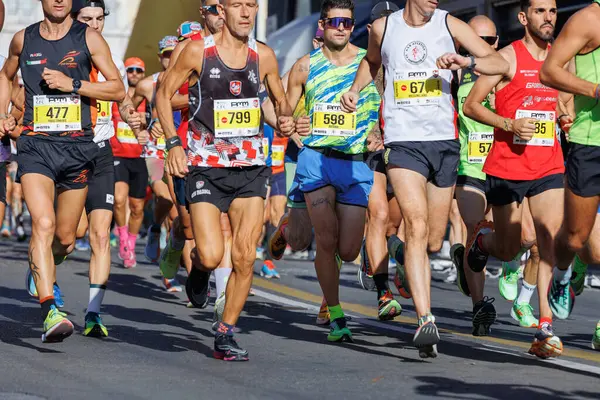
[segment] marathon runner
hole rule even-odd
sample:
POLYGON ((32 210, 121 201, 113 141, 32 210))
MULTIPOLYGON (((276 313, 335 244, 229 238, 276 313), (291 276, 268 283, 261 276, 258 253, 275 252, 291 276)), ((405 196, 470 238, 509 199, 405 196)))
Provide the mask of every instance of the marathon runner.
POLYGON ((169 170, 174 176, 183 177, 187 175, 186 199, 189 205, 196 245, 196 261, 189 278, 200 281, 198 291, 205 293, 209 283, 210 272, 218 267, 224 255, 223 236, 218 234, 221 212, 227 212, 231 221, 233 240, 232 252, 233 270, 228 282, 223 320, 216 328, 214 350, 215 358, 231 361, 248 361, 248 352, 240 347, 234 339, 234 328, 247 298, 251 285, 256 243, 261 232, 269 171, 265 164, 259 94, 260 84, 264 81, 277 111, 280 133, 289 136, 295 127, 279 76, 276 57, 269 47, 250 38, 258 7, 256 0, 228 0, 226 4, 217 6, 224 18, 223 32, 188 44, 157 91, 157 110, 167 141, 169 170), (190 85, 190 110, 194 111, 189 127, 187 158, 174 126, 170 99, 188 78, 190 85))
POLYGON ((60 263, 74 248, 76 228, 85 204, 88 181, 93 172, 93 160, 99 149, 93 141, 93 127, 96 115, 95 99, 121 102, 125 97, 125 91, 117 69, 112 60, 108 46, 100 34, 71 18, 72 1, 41 0, 45 20, 16 33, 10 45, 10 55, 0 75, 0 117, 0 130, 5 134, 12 119, 6 116, 11 95, 8 86, 21 68, 26 92, 24 126, 23 133, 18 141, 19 159, 18 175, 32 219, 32 236, 29 248, 29 263, 34 278, 42 309, 43 329, 42 342, 61 341, 73 333, 73 325, 57 307, 54 300, 55 264, 60 263), (106 82, 90 82, 95 68, 106 77, 106 82), (56 186, 58 190, 56 213, 54 209, 56 186))
MULTIPOLYGON (((563 225, 557 236, 555 245, 556 267, 549 295, 550 304, 555 315, 560 318, 568 316, 573 306, 573 297, 564 294, 571 292, 570 283, 566 279, 570 273, 569 266, 577 252, 584 258, 588 258, 584 262, 599 262, 600 237, 595 223, 599 210, 600 194, 598 161, 600 154, 600 131, 597 123, 600 106, 598 102, 600 95, 600 67, 598 63, 600 56, 600 33, 597 28, 600 21, 600 1, 594 0, 592 4, 574 14, 566 23, 553 45, 540 73, 541 83, 575 95, 575 116, 561 115, 561 122, 567 126, 570 147, 566 167, 565 213, 563 225), (573 68, 563 69, 574 58, 573 68)), ((600 321, 593 336, 592 347, 600 351, 600 321)), ((574 269, 584 261, 576 257, 574 269)), ((585 275, 585 267, 579 267, 579 274, 585 275)))
MULTIPOLYGON (((486 196, 494 215, 494 224, 484 220, 478 224, 466 247, 468 265, 475 273, 483 270, 490 254, 503 261, 510 261, 520 252, 523 215, 523 199, 527 198, 534 223, 540 255, 538 282, 539 288, 547 288, 550 284, 554 259, 554 242, 562 222, 563 182, 564 164, 562 152, 555 128, 558 92, 541 84, 539 80, 539 71, 548 53, 553 36, 557 17, 556 1, 552 0, 521 1, 521 10, 518 16, 519 21, 525 28, 525 37, 500 50, 500 54, 510 63, 510 71, 501 75, 478 78, 463 107, 464 114, 475 120, 495 128, 493 145, 486 159, 483 171, 487 174, 486 187, 486 196), (494 88, 496 114, 481 104, 494 88)), ((552 327, 552 315, 545 289, 539 292, 540 314, 539 326, 529 352, 541 358, 556 357, 562 353, 562 343, 559 337, 554 335, 552 327)), ((568 287, 570 276, 564 278, 568 287)))
POLYGON ((507 72, 508 64, 465 23, 437 8, 437 3, 425 0, 408 0, 404 9, 374 23, 370 33, 368 53, 362 62, 353 85, 342 98, 342 108, 346 111, 355 111, 360 91, 374 79, 381 65, 389 72, 385 82, 384 103, 385 141, 386 151, 384 155, 388 176, 401 209, 406 229, 406 245, 401 245, 395 256, 399 268, 404 264, 419 323, 413 341, 421 357, 436 357, 439 335, 430 306, 430 284, 431 276, 428 253, 440 251, 447 226, 449 213, 453 195, 460 150, 455 123, 455 112, 450 89, 452 72, 444 69, 460 69, 470 67, 480 74, 495 74, 507 72), (454 53, 456 42, 461 43, 472 56, 464 57, 454 53))

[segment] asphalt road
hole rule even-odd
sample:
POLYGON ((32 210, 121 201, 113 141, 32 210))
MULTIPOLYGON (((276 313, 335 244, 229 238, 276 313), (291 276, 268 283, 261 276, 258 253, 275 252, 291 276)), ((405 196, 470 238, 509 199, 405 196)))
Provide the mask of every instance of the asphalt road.
POLYGON ((471 300, 460 294, 454 285, 444 283, 441 275, 435 273, 432 288, 433 311, 442 330, 442 341, 439 346, 440 356, 434 360, 422 361, 411 344, 416 322, 412 302, 402 299, 403 315, 393 322, 382 323, 375 320, 376 294, 361 290, 356 281, 356 266, 347 264, 342 270, 341 293, 343 307, 352 318, 350 324, 355 340, 354 344, 327 344, 327 329, 313 325, 320 300, 319 289, 312 262, 279 262, 280 281, 268 281, 256 275, 253 285, 257 295, 249 299, 239 323, 238 341, 251 352, 248 363, 226 363, 212 358, 212 302, 205 310, 187 309, 185 294, 170 294, 163 289, 156 266, 141 262, 131 271, 114 264, 102 314, 111 336, 104 340, 87 338, 81 335, 88 295, 88 255, 77 251, 58 269, 58 279, 65 296, 66 310, 76 326, 76 333, 61 344, 41 344, 40 306, 24 289, 26 244, 0 240, 0 399, 101 399, 151 399, 170 398, 193 399, 380 399, 384 397, 413 399, 432 398, 469 399, 532 399, 539 398, 600 399, 600 353, 589 349, 592 333, 600 314, 598 310, 599 291, 586 290, 578 299, 570 320, 555 322, 555 330, 565 343, 565 355, 556 361, 542 361, 526 354, 534 331, 518 328, 509 316, 510 304, 499 297, 496 280, 488 282, 487 295, 495 297, 499 318, 490 337, 478 340, 470 335, 471 300))

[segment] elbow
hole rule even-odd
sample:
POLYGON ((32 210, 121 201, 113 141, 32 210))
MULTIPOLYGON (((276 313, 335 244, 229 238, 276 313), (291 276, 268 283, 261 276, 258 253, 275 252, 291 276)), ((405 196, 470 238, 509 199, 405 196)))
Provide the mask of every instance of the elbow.
POLYGON ((474 109, 472 102, 471 102, 467 100, 464 104, 463 107, 463 112, 465 115, 466 116, 472 119, 474 119, 475 114, 474 109))
POLYGON ((540 82, 544 85, 549 87, 553 87, 552 71, 552 67, 547 63, 544 63, 540 71, 540 82))

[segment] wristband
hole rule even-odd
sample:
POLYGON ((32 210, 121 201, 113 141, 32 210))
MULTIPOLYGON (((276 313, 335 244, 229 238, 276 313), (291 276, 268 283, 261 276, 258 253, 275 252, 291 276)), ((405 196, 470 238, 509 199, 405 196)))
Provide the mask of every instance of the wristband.
POLYGON ((600 96, 600 84, 597 84, 594 91, 594 95, 595 99, 598 99, 600 96))
POLYGON ((182 147, 182 143, 180 138, 179 136, 175 136, 166 140, 166 148, 169 152, 172 148, 177 147, 182 147))
POLYGON ((509 132, 508 119, 504 119, 504 130, 507 132, 509 132))
POLYGON ((469 68, 471 69, 475 68, 476 65, 475 58, 473 55, 470 55, 469 57, 471 61, 469 68))

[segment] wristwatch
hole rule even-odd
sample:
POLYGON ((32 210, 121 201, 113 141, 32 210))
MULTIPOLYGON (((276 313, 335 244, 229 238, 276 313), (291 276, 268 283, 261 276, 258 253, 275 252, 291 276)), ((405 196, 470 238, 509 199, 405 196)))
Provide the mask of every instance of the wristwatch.
POLYGON ((73 88, 72 92, 73 94, 77 94, 80 89, 82 85, 81 81, 79 80, 74 79, 72 82, 73 88))

